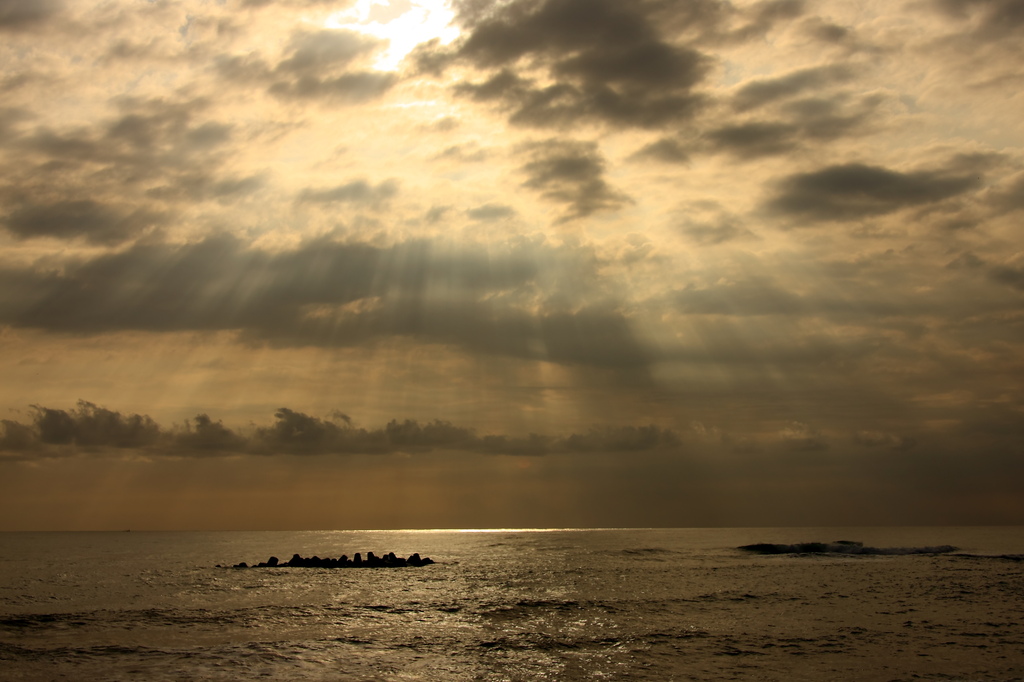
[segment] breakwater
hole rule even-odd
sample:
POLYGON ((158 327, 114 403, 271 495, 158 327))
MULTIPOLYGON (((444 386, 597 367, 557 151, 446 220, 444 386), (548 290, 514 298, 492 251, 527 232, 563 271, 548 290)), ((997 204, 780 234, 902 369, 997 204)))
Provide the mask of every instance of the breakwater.
POLYGON ((404 567, 408 566, 417 567, 434 564, 433 560, 428 557, 421 557, 417 552, 406 558, 397 556, 392 552, 378 556, 368 551, 365 557, 360 553, 355 553, 350 559, 346 554, 336 558, 327 557, 323 558, 318 556, 304 557, 296 553, 290 560, 282 562, 276 556, 272 556, 265 561, 252 565, 245 562, 234 564, 232 568, 298 567, 307 568, 377 568, 404 567))

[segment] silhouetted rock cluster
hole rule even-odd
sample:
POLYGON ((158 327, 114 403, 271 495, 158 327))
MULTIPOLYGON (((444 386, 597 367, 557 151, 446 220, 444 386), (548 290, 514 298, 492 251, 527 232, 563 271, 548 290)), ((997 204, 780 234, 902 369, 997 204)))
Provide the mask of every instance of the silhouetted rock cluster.
POLYGON ((824 553, 863 555, 901 555, 924 554, 941 554, 957 551, 956 547, 948 545, 925 547, 907 547, 885 548, 865 547, 861 542, 841 540, 832 543, 812 542, 793 544, 782 544, 760 543, 742 546, 737 549, 760 554, 826 554, 824 553))
POLYGON ((296 552, 289 561, 281 562, 273 555, 266 561, 250 566, 245 562, 240 562, 232 567, 237 568, 290 567, 317 568, 359 568, 363 567, 376 568, 400 567, 411 566, 418 567, 436 563, 428 557, 421 557, 417 552, 406 558, 398 557, 392 552, 378 557, 372 552, 368 552, 365 558, 358 552, 351 558, 344 554, 338 558, 303 557, 296 552))

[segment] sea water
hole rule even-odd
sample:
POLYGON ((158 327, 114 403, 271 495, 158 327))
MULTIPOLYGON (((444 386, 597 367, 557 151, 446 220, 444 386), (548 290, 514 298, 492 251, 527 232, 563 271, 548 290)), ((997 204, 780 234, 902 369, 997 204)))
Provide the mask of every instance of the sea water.
POLYGON ((674 529, 437 531, 0 533, 0 676, 2 680, 714 680, 720 679, 1003 680, 1024 678, 1024 528, 798 529, 674 529), (942 555, 757 555, 737 549, 741 544, 852 540, 879 547, 958 546, 960 552, 942 555), (431 556, 434 566, 394 568, 230 568, 232 564, 300 555, 330 557, 368 552, 431 556))

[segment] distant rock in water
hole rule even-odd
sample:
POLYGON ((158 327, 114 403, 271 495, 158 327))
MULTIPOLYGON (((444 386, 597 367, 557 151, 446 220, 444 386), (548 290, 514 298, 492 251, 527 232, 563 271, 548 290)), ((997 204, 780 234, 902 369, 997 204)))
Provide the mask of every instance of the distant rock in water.
POLYGON ((956 547, 948 545, 925 547, 907 547, 885 548, 866 547, 860 542, 845 540, 840 540, 830 543, 812 542, 793 544, 780 544, 760 543, 742 546, 737 549, 754 553, 770 555, 779 554, 836 554, 859 555, 899 555, 942 554, 957 551, 956 547))
POLYGON ((347 555, 342 555, 338 558, 303 557, 296 552, 289 561, 281 562, 276 556, 272 556, 266 561, 250 566, 245 562, 241 562, 231 567, 235 568, 292 567, 313 568, 338 568, 361 567, 382 568, 411 566, 416 567, 434 564, 433 560, 428 557, 421 557, 417 552, 406 558, 398 557, 392 552, 378 557, 372 552, 368 552, 364 560, 360 553, 356 553, 353 559, 349 559, 347 555))

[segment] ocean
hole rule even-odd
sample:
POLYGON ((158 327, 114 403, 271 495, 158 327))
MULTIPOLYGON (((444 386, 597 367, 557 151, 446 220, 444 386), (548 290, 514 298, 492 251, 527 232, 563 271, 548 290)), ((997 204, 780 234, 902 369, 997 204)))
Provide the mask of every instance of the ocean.
POLYGON ((992 528, 826 528, 413 531, 0 533, 0 680, 982 680, 1024 680, 1024 527, 992 528), (335 557, 367 552, 430 556, 435 565, 393 568, 229 568, 292 555, 335 557), (753 543, 833 542, 840 539, 885 548, 954 545, 960 550, 949 554, 754 554, 736 548, 753 543))

